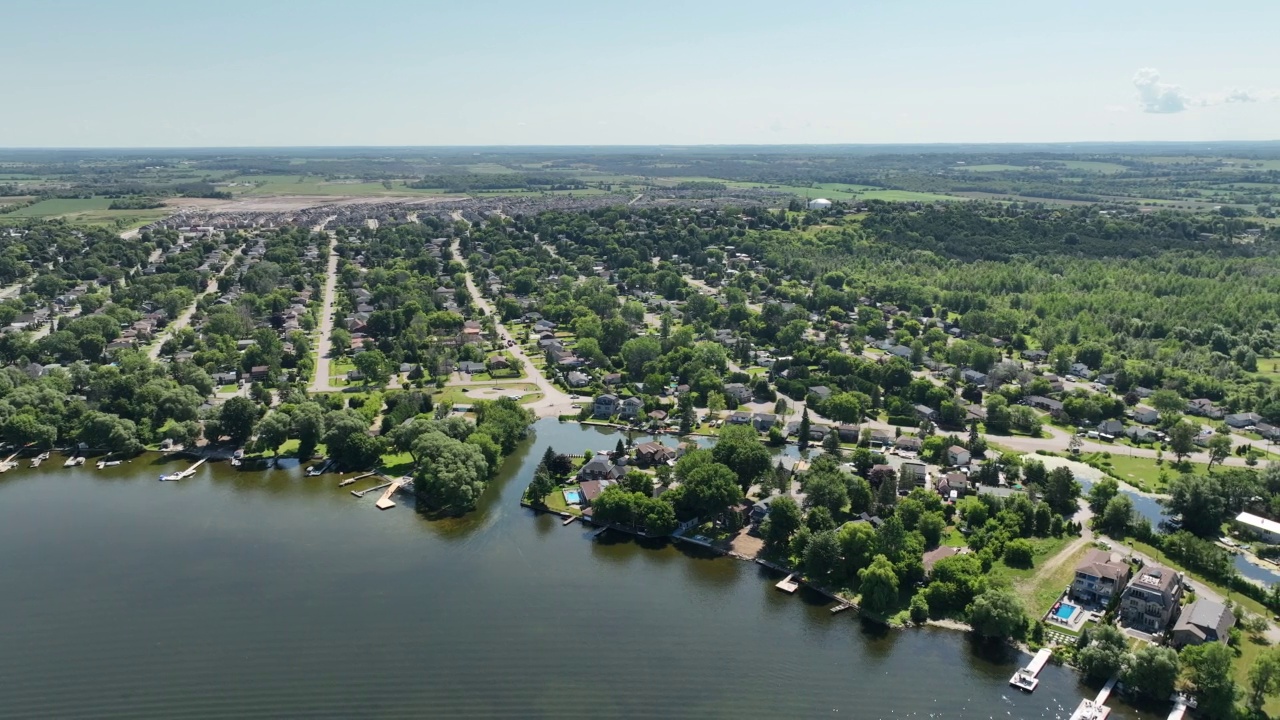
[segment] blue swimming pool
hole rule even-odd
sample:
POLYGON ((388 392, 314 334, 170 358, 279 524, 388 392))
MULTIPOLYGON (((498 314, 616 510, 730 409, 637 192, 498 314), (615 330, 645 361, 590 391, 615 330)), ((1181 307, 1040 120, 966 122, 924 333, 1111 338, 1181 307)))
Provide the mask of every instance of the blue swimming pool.
POLYGON ((581 504, 581 496, 580 491, 574 490, 564 490, 563 493, 565 499, 568 504, 581 504))
POLYGON ((1068 603, 1061 603, 1054 611, 1054 615, 1061 620, 1070 620, 1078 609, 1076 606, 1068 603))

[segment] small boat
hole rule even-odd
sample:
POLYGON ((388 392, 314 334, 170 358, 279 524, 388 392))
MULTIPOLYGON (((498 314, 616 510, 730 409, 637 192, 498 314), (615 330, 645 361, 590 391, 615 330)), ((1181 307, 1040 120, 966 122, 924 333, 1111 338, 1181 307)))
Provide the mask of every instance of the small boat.
POLYGON ((86 462, 87 458, 82 456, 75 459, 75 466, 80 467, 78 466, 83 466, 86 462))
POLYGON ((44 461, 50 458, 50 452, 43 452, 32 459, 30 465, 32 468, 39 467, 42 463, 44 461))
POLYGON ((122 464, 122 461, 116 460, 112 461, 98 461, 97 466, 99 470, 103 469, 107 467, 112 467, 117 466, 122 464))
POLYGON ((78 464, 82 464, 83 458, 73 456, 67 458, 63 466, 65 468, 73 467, 78 464), (81 461, 81 463, 77 463, 77 461, 81 461))
POLYGON ((0 473, 4 473, 18 466, 13 462, 2 462, 0 465, 0 473))

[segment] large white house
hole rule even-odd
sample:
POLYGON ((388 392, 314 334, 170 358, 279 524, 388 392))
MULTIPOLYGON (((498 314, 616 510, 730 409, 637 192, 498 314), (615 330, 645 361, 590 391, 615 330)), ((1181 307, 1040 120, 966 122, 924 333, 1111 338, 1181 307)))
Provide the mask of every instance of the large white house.
POLYGON ((808 209, 813 210, 826 210, 832 208, 832 202, 824 198, 817 198, 808 202, 808 209))
POLYGON ((1241 512, 1235 519, 1238 528, 1247 533, 1255 535, 1265 542, 1272 544, 1280 544, 1280 522, 1275 521, 1246 512, 1241 512))

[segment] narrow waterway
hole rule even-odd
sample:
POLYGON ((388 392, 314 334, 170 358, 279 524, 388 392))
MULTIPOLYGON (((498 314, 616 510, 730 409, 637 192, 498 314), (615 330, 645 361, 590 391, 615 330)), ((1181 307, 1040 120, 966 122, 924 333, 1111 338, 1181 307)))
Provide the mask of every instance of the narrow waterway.
MULTIPOLYGON (((222 463, 204 465, 189 481, 161 483, 155 477, 182 465, 146 457, 118 467, 62 469, 57 457, 39 469, 21 467, 0 478, 0 717, 637 717, 1066 718, 1082 696, 1094 694, 1068 669, 1050 666, 1033 696, 1011 690, 1006 679, 1028 656, 976 647, 965 634, 941 630, 881 631, 848 614, 831 616, 821 599, 780 594, 756 565, 667 546, 642 547, 631 540, 592 542, 583 528, 519 508, 518 500, 546 446, 569 452, 611 448, 620 434, 542 420, 535 435, 506 466, 478 511, 460 520, 426 521, 407 501, 386 513, 373 509, 373 494, 357 501, 330 476, 306 479, 299 468, 239 472, 222 463)), ((1146 718, 1116 701, 1115 718, 1146 718)))

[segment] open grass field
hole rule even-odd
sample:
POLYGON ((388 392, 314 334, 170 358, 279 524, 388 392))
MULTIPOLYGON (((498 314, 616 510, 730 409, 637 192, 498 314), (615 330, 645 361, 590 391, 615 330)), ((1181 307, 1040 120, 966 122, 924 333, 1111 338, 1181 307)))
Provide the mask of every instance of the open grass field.
POLYGON ((1123 172, 1128 169, 1123 165, 1108 162, 1096 161, 1081 161, 1069 160, 1061 162, 1064 166, 1070 169, 1107 174, 1114 174, 1123 172))
POLYGON ((922 202, 957 201, 963 199, 956 196, 924 192, 893 190, 874 190, 858 193, 856 198, 866 200, 881 200, 891 202, 922 202))
POLYGON ((1076 565, 1093 546, 1087 545, 1073 553, 1048 573, 1038 574, 1017 585, 1015 589, 1023 601, 1029 615, 1036 619, 1045 613, 1060 596, 1064 588, 1071 584, 1075 576, 1076 565))
POLYGON ((111 200, 107 198, 92 198, 90 199, 49 199, 18 209, 6 215, 11 218, 61 218, 71 222, 92 225, 108 226, 123 229, 140 226, 168 215, 172 211, 167 208, 161 208, 142 210, 108 210, 111 200))
POLYGON ((1024 167, 1005 164, 983 164, 979 165, 956 165, 953 169, 957 170, 975 172, 993 172, 1020 171, 1028 169, 1024 167))

